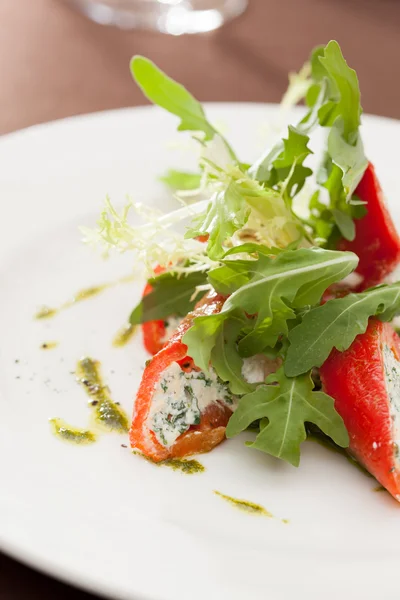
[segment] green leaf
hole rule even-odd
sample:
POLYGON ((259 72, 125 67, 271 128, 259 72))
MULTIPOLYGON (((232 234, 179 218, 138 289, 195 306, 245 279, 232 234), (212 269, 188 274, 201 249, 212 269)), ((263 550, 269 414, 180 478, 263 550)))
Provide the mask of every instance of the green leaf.
POLYGON ((164 319, 172 315, 184 316, 193 309, 195 304, 199 301, 200 297, 198 295, 193 301, 191 299, 196 287, 207 283, 207 274, 204 272, 193 272, 186 275, 181 275, 171 272, 166 272, 148 281, 154 289, 142 299, 132 312, 129 319, 131 324, 138 324, 153 320, 164 319))
POLYGON ((211 353, 211 362, 220 379, 229 383, 229 388, 233 394, 245 394, 251 392, 253 387, 245 381, 242 375, 243 360, 238 353, 237 344, 237 339, 240 331, 244 323, 243 319, 232 318, 225 321, 216 338, 215 345, 211 353))
MULTIPOLYGON (((365 163, 365 157, 361 158, 363 164, 360 171, 359 166, 343 159, 333 150, 331 145, 330 149, 335 158, 336 162, 334 162, 331 155, 327 154, 318 174, 319 182, 328 190, 330 204, 326 205, 311 197, 309 207, 311 215, 309 219, 310 224, 314 229, 314 236, 324 238, 327 243, 328 247, 335 247, 339 236, 352 241, 355 237, 355 227, 354 220, 363 217, 366 211, 364 206, 360 212, 359 202, 353 195, 353 189, 362 175, 365 163)), ((352 148, 351 152, 356 152, 356 148, 348 145, 343 138, 337 138, 338 145, 352 148)), ((331 139, 332 132, 337 131, 334 125, 328 138, 331 139)))
POLYGON ((185 334, 182 339, 183 343, 188 346, 188 354, 194 361, 195 365, 208 374, 210 364, 211 352, 215 345, 218 335, 222 328, 226 316, 220 313, 219 314, 204 316, 195 318, 192 326, 185 334))
POLYGON ((186 237, 195 237, 208 234, 209 238, 207 248, 207 253, 210 258, 217 261, 225 252, 224 244, 232 235, 246 224, 250 213, 250 209, 240 191, 239 187, 235 181, 231 181, 225 189, 215 193, 208 206, 207 212, 196 220, 194 227, 186 234, 186 237))
MULTIPOLYGON (((239 343, 240 354, 247 356, 257 353, 267 345, 274 346, 280 333, 287 334, 287 321, 296 317, 293 309, 318 303, 323 293, 333 282, 341 280, 357 267, 358 259, 355 254, 325 250, 317 248, 304 248, 297 250, 283 252, 275 257, 260 255, 258 259, 238 267, 247 269, 249 280, 245 285, 241 284, 226 301, 222 310, 223 315, 239 308, 250 315, 257 315, 253 331, 239 343)), ((225 261, 225 265, 232 267, 233 261, 225 261)), ((231 283, 233 290, 234 279, 231 283)))
POLYGON ((216 132, 214 128, 207 120, 202 106, 183 86, 169 77, 150 60, 141 56, 133 56, 130 66, 133 77, 147 98, 155 104, 182 119, 178 128, 181 131, 191 131, 204 132, 206 140, 212 139, 216 132))
MULTIPOLYGON (((206 117, 202 105, 187 91, 185 87, 178 83, 168 76, 150 60, 142 56, 137 55, 132 58, 130 65, 132 76, 145 95, 150 101, 180 118, 179 131, 187 131, 202 132, 205 134, 204 141, 212 139, 217 131, 209 122, 206 117)), ((237 163, 237 159, 233 150, 225 138, 221 136, 233 160, 237 163)))
MULTIPOLYGON (((222 294, 228 296, 241 287, 249 282, 251 275, 250 271, 254 264, 254 260, 247 259, 226 260, 224 264, 208 272, 208 279, 211 285, 222 294)), ((261 244, 251 242, 239 245, 232 248, 225 253, 224 258, 238 254, 242 255, 247 254, 254 258, 258 258, 259 254, 271 257, 279 254, 282 250, 278 248, 269 248, 261 244)))
POLYGON ((249 281, 249 274, 246 270, 246 266, 251 266, 248 264, 252 261, 231 261, 232 265, 231 266, 227 260, 226 264, 211 270, 208 273, 208 279, 212 286, 222 294, 228 296, 249 281))
MULTIPOLYGON (((236 254, 241 254, 245 253, 256 257, 261 254, 268 256, 274 256, 279 254, 284 251, 283 249, 274 247, 272 248, 259 243, 253 242, 246 242, 238 246, 231 248, 226 252, 224 256, 225 258, 236 254)), ((294 247, 289 249, 295 249, 294 247)))
POLYGON ((348 446, 349 440, 347 432, 342 419, 334 408, 334 400, 323 392, 313 392, 314 386, 310 374, 291 379, 287 378, 281 368, 273 377, 278 385, 262 385, 254 392, 242 397, 236 410, 229 421, 226 432, 227 437, 231 438, 247 428, 255 420, 262 419, 261 430, 254 443, 248 443, 248 445, 278 458, 285 460, 295 466, 299 466, 300 458, 300 445, 307 437, 305 423, 312 423, 316 425, 338 445, 344 447, 348 446))
MULTIPOLYGON (((342 279, 356 267, 358 260, 355 254, 347 252, 337 252, 315 248, 304 248, 297 250, 287 250, 273 256, 263 253, 269 250, 260 251, 258 260, 223 260, 224 265, 210 272, 210 280, 217 292, 230 295, 219 314, 195 318, 192 328, 184 335, 184 341, 189 347, 188 354, 193 357, 197 366, 203 369, 208 369, 212 351, 222 328, 224 320, 236 315, 243 320, 243 313, 255 316, 246 320, 238 346, 240 356, 251 356, 264 350, 267 346, 274 347, 279 337, 288 334, 288 321, 296 318, 296 309, 318 303, 323 292, 333 283, 342 279)), ((247 245, 249 250, 253 250, 253 245, 247 245)))
POLYGON ((332 209, 332 214, 334 218, 335 222, 344 238, 352 242, 355 238, 355 225, 350 215, 345 212, 338 209, 332 209))
MULTIPOLYGON (((320 108, 320 124, 331 128, 328 138, 328 154, 332 164, 337 166, 341 171, 341 185, 326 185, 327 189, 331 189, 331 208, 339 208, 342 200, 349 202, 366 169, 368 162, 365 156, 359 129, 361 112, 359 83, 355 71, 348 66, 336 41, 330 41, 319 59, 329 81, 330 96, 325 106, 320 108)), ((336 180, 336 174, 332 169, 330 176, 336 180)), ((317 76, 319 77, 323 74, 319 72, 317 76)))
POLYGON ((342 183, 344 194, 346 201, 350 200, 368 165, 368 161, 364 153, 363 144, 360 136, 357 135, 355 144, 351 145, 344 139, 344 130, 343 119, 339 117, 333 125, 329 134, 328 141, 328 151, 332 161, 336 165, 342 170, 342 183))
POLYGON ((161 181, 168 187, 173 191, 180 190, 194 190, 199 188, 201 181, 201 174, 175 170, 170 168, 164 176, 160 177, 160 181, 161 181))
POLYGON ((289 125, 288 132, 288 137, 278 142, 267 155, 263 157, 251 167, 250 172, 258 181, 262 182, 271 187, 287 180, 286 187, 289 196, 292 197, 295 184, 296 184, 295 191, 297 193, 301 190, 307 177, 312 174, 311 169, 304 167, 303 163, 306 157, 313 152, 308 148, 309 136, 304 133, 299 129, 289 125))
POLYGON ((328 153, 324 164, 327 175, 324 184, 330 195, 329 206, 313 213, 309 223, 314 229, 314 236, 324 238, 329 247, 333 247, 340 234, 348 240, 354 239, 355 226, 349 222, 358 217, 349 203, 353 203, 352 196, 366 169, 368 162, 365 155, 359 129, 361 112, 359 83, 355 71, 348 66, 337 42, 331 40, 325 48, 320 47, 315 50, 311 59, 311 77, 313 82, 307 93, 307 103, 314 112, 318 108, 318 118, 320 126, 331 127, 328 138, 328 153))
POLYGON ((220 168, 216 170, 211 181, 215 184, 217 188, 208 205, 207 211, 194 219, 191 227, 186 234, 185 238, 192 238, 201 235, 209 234, 209 239, 207 252, 210 258, 217 260, 223 256, 231 242, 230 238, 247 224, 249 218, 251 218, 251 228, 255 229, 267 245, 283 248, 295 242, 301 242, 307 235, 302 224, 294 214, 283 196, 285 192, 266 188, 251 178, 238 167, 231 167, 227 166, 227 172, 220 168))
POLYGON ((304 315, 301 323, 290 331, 289 336, 290 345, 285 362, 285 373, 290 377, 296 376, 308 371, 313 367, 320 367, 328 357, 333 348, 343 352, 349 347, 357 335, 366 332, 369 317, 376 315, 382 320, 389 321, 400 311, 400 283, 380 286, 359 294, 350 294, 345 297, 331 300, 323 305, 312 309, 304 315))
POLYGON ((239 354, 244 357, 249 357, 259 353, 263 352, 268 348, 274 347, 278 340, 283 336, 287 336, 289 328, 290 321, 296 318, 295 312, 283 302, 279 305, 274 305, 272 316, 268 316, 262 319, 259 318, 255 319, 253 325, 244 330, 242 339, 238 343, 239 354))
POLYGON ((320 82, 327 76, 327 72, 320 60, 320 57, 323 57, 325 53, 325 47, 322 45, 318 45, 320 46, 315 47, 312 52, 310 58, 311 72, 313 81, 320 82))
POLYGON ((358 129, 360 122, 360 116, 362 111, 360 103, 360 93, 358 80, 356 72, 348 66, 343 56, 339 45, 336 41, 332 40, 325 47, 324 54, 319 56, 319 60, 326 71, 330 79, 330 83, 333 89, 333 95, 336 102, 335 107, 330 116, 331 123, 332 125, 339 115, 343 120, 344 126, 343 134, 345 139, 351 143, 355 141, 353 136, 358 129))

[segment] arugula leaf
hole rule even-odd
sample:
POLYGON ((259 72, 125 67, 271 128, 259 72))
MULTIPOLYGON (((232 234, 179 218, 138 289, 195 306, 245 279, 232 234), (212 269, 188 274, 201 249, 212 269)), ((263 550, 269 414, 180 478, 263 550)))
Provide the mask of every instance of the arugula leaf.
MULTIPOLYGON (((202 132, 205 134, 204 141, 212 139, 217 131, 209 122, 206 117, 202 105, 187 91, 185 87, 178 83, 168 76, 150 60, 142 56, 137 55, 132 58, 130 65, 132 76, 143 92, 146 97, 152 102, 180 118, 181 121, 178 127, 178 131, 189 131, 202 132)), ((223 140, 230 152, 232 159, 237 160, 234 152, 228 142, 223 137, 223 140)))
POLYGON ((214 348, 217 338, 223 326, 226 316, 219 312, 218 314, 203 316, 195 318, 192 327, 183 335, 182 342, 188 346, 188 355, 190 355, 197 367, 207 373, 209 372, 209 368, 212 349, 214 348))
MULTIPOLYGON (((327 241, 327 246, 332 247, 339 234, 349 240, 354 239, 355 229, 353 221, 357 214, 350 205, 353 201, 352 196, 368 164, 359 132, 361 110, 359 85, 356 73, 347 64, 336 41, 331 41, 324 47, 319 47, 314 50, 310 58, 311 77, 307 86, 304 81, 303 87, 309 111, 296 127, 289 130, 288 140, 280 141, 266 154, 253 165, 249 171, 255 178, 272 186, 284 180, 284 175, 289 176, 284 169, 278 170, 279 161, 286 155, 291 168, 287 194, 289 201, 303 186, 310 173, 302 164, 307 155, 301 152, 301 142, 306 153, 309 135, 318 124, 323 127, 331 127, 328 138, 327 175, 324 184, 330 195, 330 205, 314 213, 307 223, 313 227, 315 236, 327 241)), ((314 201, 312 196, 309 209, 314 201)))
POLYGON ((330 114, 330 124, 333 124, 339 115, 343 120, 344 126, 343 136, 350 143, 355 143, 355 138, 360 122, 361 111, 359 83, 356 72, 348 66, 343 56, 339 45, 335 40, 331 40, 324 49, 324 53, 319 56, 319 60, 328 75, 333 92, 332 96, 335 101, 335 106, 330 114))
MULTIPOLYGON (((256 257, 261 254, 268 256, 273 256, 277 255, 286 250, 296 249, 296 246, 290 247, 286 247, 285 249, 273 247, 272 248, 256 242, 245 242, 245 243, 235 247, 231 248, 225 253, 225 257, 231 256, 237 254, 242 254, 244 253, 252 255, 256 257)), ((240 265, 240 261, 238 261, 240 265)))
POLYGON ((193 173, 171 169, 169 169, 165 175, 159 178, 163 183, 173 191, 180 190, 194 190, 200 187, 201 179, 201 174, 197 173, 193 173))
MULTIPOLYGON (((287 321, 296 317, 293 309, 318 303, 322 294, 333 282, 341 280, 357 266, 358 260, 356 254, 324 250, 317 248, 303 248, 298 250, 283 252, 275 257, 271 257, 261 254, 257 260, 248 262, 244 267, 247 271, 248 283, 244 284, 238 279, 239 286, 226 301, 222 310, 222 314, 238 309, 245 311, 248 315, 257 315, 252 332, 245 336, 239 343, 239 351, 244 356, 250 356, 261 351, 267 346, 274 346, 280 334, 288 335, 287 321)), ((225 261, 227 265, 232 267, 233 261, 225 261)), ((231 283, 233 289, 235 281, 233 279, 231 283)))
POLYGON ((156 104, 180 118, 181 120, 178 130, 183 131, 187 130, 204 132, 206 140, 212 139, 216 132, 215 128, 207 121, 202 105, 180 84, 179 84, 169 77, 150 60, 142 56, 134 56, 131 61, 131 72, 133 77, 147 98, 156 104))
POLYGON ((284 150, 274 162, 274 167, 276 182, 282 181, 286 182, 285 187, 290 198, 293 194, 293 189, 296 184, 295 191, 296 195, 302 189, 306 180, 312 173, 311 169, 302 165, 304 161, 312 152, 308 145, 309 137, 293 126, 289 126, 288 131, 288 138, 283 140, 284 150))
MULTIPOLYGON (((327 76, 327 72, 320 59, 325 53, 325 48, 322 44, 314 48, 311 53, 310 59, 309 59, 313 84, 314 86, 316 82, 321 83, 327 76)), ((308 98, 307 104, 312 105, 313 103, 308 98)), ((314 89, 313 97, 317 95, 317 93, 314 89)), ((311 96, 310 88, 309 87, 308 92, 311 96)))
POLYGON ((310 215, 307 221, 314 231, 314 238, 324 247, 335 248, 339 238, 343 237, 348 240, 352 241, 355 237, 355 227, 354 220, 361 218, 365 215, 367 211, 363 203, 359 201, 353 195, 351 204, 347 203, 343 188, 342 177, 342 173, 339 167, 333 164, 329 154, 320 168, 318 176, 318 183, 322 184, 328 191, 330 200, 328 205, 320 201, 320 190, 317 190, 310 199, 309 203, 310 215))
POLYGON ((354 240, 356 235, 354 222, 349 214, 339 209, 334 208, 332 211, 332 215, 340 231, 344 238, 350 241, 354 240))
POLYGON ((242 375, 243 360, 240 356, 237 349, 237 339, 240 331, 243 325, 243 319, 233 318, 225 320, 219 331, 215 341, 215 345, 211 353, 211 360, 213 367, 219 376, 224 382, 228 382, 230 389, 233 394, 245 394, 251 392, 254 387, 247 383, 242 375))
POLYGON ((287 461, 297 467, 300 461, 300 445, 307 437, 305 426, 305 422, 315 424, 339 446, 346 447, 349 443, 349 438, 342 419, 334 408, 334 400, 323 392, 313 391, 314 384, 309 373, 292 379, 286 378, 282 368, 268 380, 273 380, 279 385, 263 385, 258 387, 256 391, 242 397, 236 410, 229 421, 226 431, 227 438, 234 437, 256 420, 261 419, 260 432, 254 442, 247 445, 287 461))
POLYGON ((300 191, 304 185, 306 178, 313 173, 310 169, 303 166, 303 162, 312 151, 308 148, 309 136, 298 127, 289 126, 287 139, 280 140, 268 153, 260 158, 249 170, 249 174, 259 181, 271 187, 276 186, 279 182, 283 182, 289 177, 286 187, 289 197, 300 191))
POLYGON ((243 285, 248 283, 249 279, 248 266, 249 268, 252 261, 241 261, 238 260, 234 261, 228 261, 223 265, 209 271, 208 276, 209 281, 213 288, 218 290, 219 293, 227 296, 231 294, 243 285))
POLYGON ((346 140, 344 134, 344 119, 338 118, 333 125, 328 138, 328 152, 332 160, 333 164, 340 168, 342 172, 342 180, 343 190, 346 201, 350 201, 353 194, 365 171, 368 164, 368 161, 365 155, 362 141, 359 135, 356 136, 356 140, 354 144, 349 144, 346 140))
MULTIPOLYGON (((308 83, 304 82, 302 87, 310 109, 295 127, 289 125, 288 132, 288 138, 277 142, 272 149, 262 155, 249 170, 249 174, 257 180, 270 185, 276 185, 279 181, 283 182, 290 175, 289 186, 290 196, 292 197, 301 190, 308 176, 312 174, 311 170, 303 166, 303 162, 312 151, 308 147, 309 135, 318 124, 323 125, 321 121, 323 112, 329 99, 329 83, 326 70, 321 65, 319 57, 323 55, 324 50, 321 46, 313 52, 310 63, 313 76, 308 83), (281 168, 282 163, 286 163, 286 167, 290 166, 292 171, 286 171, 281 168), (293 184, 297 182, 297 187, 293 190, 293 184)), ((302 99, 299 95, 297 101, 302 99)))
POLYGON ((208 272, 208 279, 212 286, 222 294, 227 296, 231 294, 242 286, 248 283, 250 276, 249 272, 254 264, 254 258, 258 258, 259 254, 271 257, 275 256, 284 251, 279 248, 270 248, 258 243, 249 242, 233 247, 225 253, 224 258, 232 256, 236 254, 244 255, 248 254, 253 260, 245 258, 224 261, 224 263, 208 272))
MULTIPOLYGON (((359 83, 355 71, 348 66, 337 42, 331 40, 326 47, 317 49, 312 58, 312 77, 315 83, 309 90, 307 100, 309 105, 313 106, 317 93, 325 82, 327 92, 324 103, 318 109, 319 122, 321 126, 331 127, 328 138, 328 152, 326 160, 327 177, 323 186, 328 190, 330 199, 329 210, 323 212, 327 221, 335 223, 343 237, 351 241, 355 236, 355 229, 353 221, 357 213, 348 205, 352 203, 352 196, 366 169, 368 163, 364 150, 359 130, 361 112, 359 83)), ((333 227, 330 234, 336 235, 333 227)))
POLYGON ((335 227, 335 221, 333 217, 332 212, 327 205, 320 201, 320 190, 316 190, 312 195, 309 202, 309 208, 310 214, 307 220, 307 222, 313 230, 315 242, 321 247, 325 247, 330 239, 332 232, 335 227))
POLYGON ((285 372, 287 376, 293 377, 308 371, 313 367, 320 367, 328 357, 333 347, 342 352, 349 347, 357 335, 366 331, 369 317, 376 315, 382 321, 390 321, 400 310, 400 282, 390 285, 384 285, 373 288, 363 293, 353 294, 340 298, 331 300, 323 305, 312 309, 304 315, 301 323, 290 331, 289 336, 290 344, 285 363, 285 372))
POLYGON ((167 272, 148 280, 153 289, 150 293, 143 297, 139 304, 135 307, 130 316, 129 321, 132 325, 143 323, 153 320, 163 319, 173 315, 186 316, 186 314, 192 310, 200 298, 197 296, 193 301, 191 299, 196 287, 207 283, 207 274, 204 272, 193 272, 180 276, 176 273, 172 272, 167 272))
POLYGON ((243 320, 243 313, 257 316, 247 320, 242 332, 244 336, 238 343, 239 355, 244 356, 251 356, 264 350, 267 346, 274 347, 279 336, 289 334, 287 321, 296 318, 296 309, 319 302, 322 293, 333 283, 342 279, 356 267, 358 259, 355 254, 348 252, 337 252, 315 248, 284 251, 273 257, 260 251, 258 260, 223 260, 224 266, 209 272, 209 278, 218 293, 231 293, 219 314, 195 318, 193 324, 182 340, 188 345, 188 354, 192 356, 197 366, 208 371, 212 350, 223 325, 224 320, 238 314, 243 320))

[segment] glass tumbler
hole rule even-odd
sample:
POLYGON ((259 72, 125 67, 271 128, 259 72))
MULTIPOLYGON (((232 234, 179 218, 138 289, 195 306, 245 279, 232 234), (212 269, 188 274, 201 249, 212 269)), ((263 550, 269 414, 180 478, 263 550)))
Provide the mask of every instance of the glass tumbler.
POLYGON ((107 25, 114 25, 124 29, 140 28, 157 30, 169 34, 178 35, 187 33, 191 34, 211 31, 218 28, 225 22, 241 14, 247 6, 247 0, 71 0, 69 1, 95 22, 107 25))

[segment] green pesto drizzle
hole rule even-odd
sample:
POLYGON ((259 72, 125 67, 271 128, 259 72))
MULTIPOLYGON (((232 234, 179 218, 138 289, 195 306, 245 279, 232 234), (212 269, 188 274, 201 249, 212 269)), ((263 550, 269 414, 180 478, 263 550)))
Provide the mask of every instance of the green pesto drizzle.
POLYGON ((82 386, 90 398, 89 405, 93 407, 96 420, 102 426, 109 431, 124 433, 128 432, 129 426, 129 422, 125 411, 111 399, 109 388, 103 383, 100 371, 100 362, 86 357, 77 362, 76 374, 77 380, 82 386))
POLYGON ((36 320, 37 319, 44 319, 52 317, 56 315, 58 311, 57 309, 54 309, 47 306, 42 306, 35 315, 36 320))
POLYGON ((196 460, 178 459, 167 459, 162 461, 161 465, 168 467, 175 471, 180 471, 185 474, 189 475, 204 472, 205 468, 201 463, 196 460))
POLYGON ((131 274, 115 281, 95 286, 91 286, 78 291, 68 300, 59 306, 55 307, 42 306, 35 315, 35 319, 46 319, 54 316, 63 310, 71 307, 80 302, 95 296, 115 285, 132 281, 134 278, 131 274))
POLYGON ((83 445, 92 443, 96 441, 96 435, 90 431, 71 427, 63 420, 59 418, 53 418, 49 420, 54 435, 63 440, 76 444, 83 445))
POLYGON ((50 350, 55 348, 58 346, 58 342, 56 341, 49 341, 47 342, 43 342, 40 347, 43 350, 50 350))
POLYGON ((233 498, 218 491, 214 490, 215 494, 220 497, 233 506, 245 512, 271 518, 274 516, 262 506, 245 500, 233 498))
POLYGON ((135 325, 128 323, 118 331, 113 340, 113 347, 122 347, 126 345, 131 339, 135 333, 137 328, 135 325))
POLYGON ((145 455, 140 452, 134 450, 132 453, 142 458, 158 467, 162 467, 163 466, 168 467, 175 471, 179 471, 185 474, 192 475, 192 474, 201 473, 205 471, 205 467, 197 460, 180 459, 174 458, 156 462, 156 461, 145 455))

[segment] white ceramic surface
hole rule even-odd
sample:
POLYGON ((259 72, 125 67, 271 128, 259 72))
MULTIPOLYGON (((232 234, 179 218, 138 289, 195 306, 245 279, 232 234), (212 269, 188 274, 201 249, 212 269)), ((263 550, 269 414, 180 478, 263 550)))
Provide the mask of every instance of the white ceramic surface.
MULTIPOLYGON (((71 374, 79 357, 89 354, 102 362, 104 376, 114 397, 129 413, 146 357, 139 335, 126 348, 114 349, 110 341, 139 297, 142 281, 118 285, 45 321, 33 320, 34 311, 42 304, 59 305, 82 287, 118 279, 132 269, 131 256, 118 256, 104 263, 94 251, 80 244, 79 224, 93 225, 106 192, 118 203, 127 192, 144 201, 169 209, 175 205, 156 178, 169 167, 191 168, 196 164, 185 137, 175 132, 175 118, 147 107, 76 118, 23 131, 0 139, 0 195, 1 217, 0 254, 0 548, 22 561, 73 584, 113 598, 135 600, 263 600, 359 598, 366 600, 395 598, 400 550, 400 507, 385 493, 374 493, 375 481, 364 476, 342 457, 310 442, 304 444, 299 470, 244 447, 245 436, 225 443, 210 454, 199 458, 207 472, 190 476, 153 466, 120 445, 127 443, 127 436, 105 434, 92 446, 80 447, 58 441, 49 431, 48 417, 59 416, 78 426, 87 427, 89 416, 86 396, 71 374), (272 519, 242 513, 214 494, 213 490, 262 504, 276 516, 272 519), (41 343, 54 340, 60 343, 54 350, 40 350, 41 343)), ((255 158, 268 137, 267 122, 277 122, 277 108, 270 105, 208 105, 209 117, 226 132, 243 160, 255 158)), ((397 165, 399 122, 364 116, 364 136, 367 153, 375 163, 393 213, 400 224, 397 165)))

